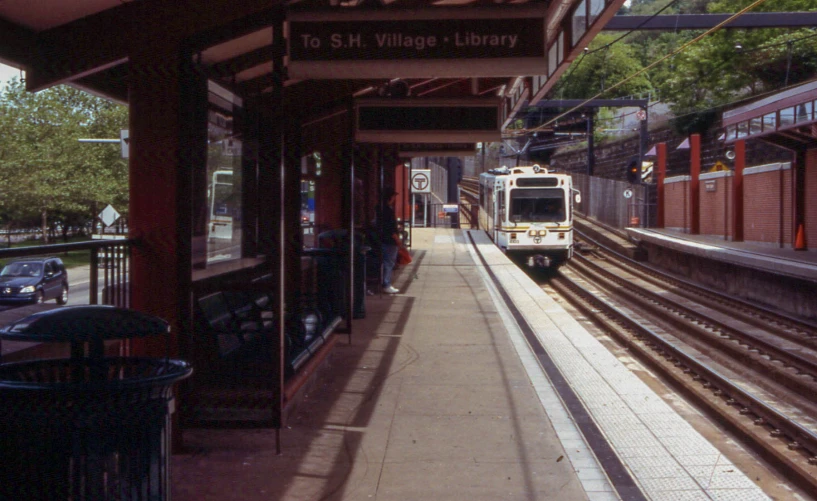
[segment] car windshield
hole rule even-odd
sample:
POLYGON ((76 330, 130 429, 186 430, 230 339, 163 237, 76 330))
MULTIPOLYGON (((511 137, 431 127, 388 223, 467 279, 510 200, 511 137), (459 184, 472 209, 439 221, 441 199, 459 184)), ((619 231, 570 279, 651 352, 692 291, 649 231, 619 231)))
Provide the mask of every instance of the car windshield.
POLYGON ((15 277, 37 277, 41 276, 43 268, 41 263, 31 262, 16 262, 8 265, 0 271, 0 276, 15 277))

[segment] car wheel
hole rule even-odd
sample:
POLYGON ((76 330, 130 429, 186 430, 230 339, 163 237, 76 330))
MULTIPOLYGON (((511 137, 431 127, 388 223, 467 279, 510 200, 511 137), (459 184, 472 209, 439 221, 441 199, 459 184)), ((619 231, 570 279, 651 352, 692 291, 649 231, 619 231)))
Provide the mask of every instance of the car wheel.
POLYGON ((68 300, 68 288, 65 284, 64 286, 63 284, 60 296, 58 296, 56 300, 58 304, 63 305, 67 304, 68 300))

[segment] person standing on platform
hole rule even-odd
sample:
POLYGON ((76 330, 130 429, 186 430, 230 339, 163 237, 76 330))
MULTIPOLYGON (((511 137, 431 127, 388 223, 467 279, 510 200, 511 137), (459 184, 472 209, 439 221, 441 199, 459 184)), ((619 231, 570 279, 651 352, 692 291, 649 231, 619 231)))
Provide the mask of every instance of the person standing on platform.
POLYGON ((379 205, 377 209, 378 213, 382 211, 382 215, 378 214, 377 220, 380 225, 380 232, 382 252, 382 275, 383 279, 382 288, 383 292, 389 294, 396 294, 400 291, 391 285, 392 272, 395 266, 398 252, 398 240, 399 236, 396 218, 394 208, 397 198, 397 192, 392 188, 388 187, 383 190, 382 198, 383 203, 379 205))

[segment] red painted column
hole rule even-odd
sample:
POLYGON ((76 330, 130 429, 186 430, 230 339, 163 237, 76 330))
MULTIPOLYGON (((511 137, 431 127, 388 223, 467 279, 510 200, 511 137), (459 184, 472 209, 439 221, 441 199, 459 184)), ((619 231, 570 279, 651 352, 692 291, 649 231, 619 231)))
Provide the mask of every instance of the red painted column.
MULTIPOLYGON (((178 356, 180 337, 187 327, 190 308, 192 210, 191 203, 191 162, 182 149, 190 146, 181 140, 183 129, 189 125, 185 121, 181 66, 191 61, 183 61, 179 50, 172 46, 143 42, 135 45, 139 49, 131 56, 129 72, 129 116, 130 142, 129 179, 130 185, 129 228, 130 236, 139 240, 132 257, 131 286, 131 305, 133 309, 160 317, 169 322, 171 327, 171 356, 178 356)), ((145 339, 133 344, 134 355, 164 356, 166 351, 165 339, 145 339)))
POLYGON ((745 140, 738 140, 735 144, 735 163, 732 184, 732 219, 733 241, 741 243, 744 239, 743 235, 744 225, 743 198, 743 172, 745 168, 745 140))
POLYGON ((690 191, 690 233, 696 235, 700 233, 700 202, 699 179, 701 168, 701 146, 699 134, 692 134, 690 137, 690 183, 689 187, 690 191))
POLYGON ((667 146, 665 142, 656 144, 657 162, 657 228, 665 228, 665 190, 664 181, 666 177, 667 157, 667 146))

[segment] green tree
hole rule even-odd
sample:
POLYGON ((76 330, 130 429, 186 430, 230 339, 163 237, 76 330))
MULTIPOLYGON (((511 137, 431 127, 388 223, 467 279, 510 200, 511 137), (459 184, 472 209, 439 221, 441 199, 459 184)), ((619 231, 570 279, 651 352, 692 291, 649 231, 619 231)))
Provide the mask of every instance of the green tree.
POLYGON ((633 95, 652 90, 652 86, 645 74, 639 75, 634 78, 629 78, 643 67, 632 46, 625 43, 610 43, 617 39, 615 35, 604 33, 597 36, 588 48, 587 55, 580 56, 576 59, 556 86, 552 94, 556 99, 585 99, 600 94, 606 99, 633 95), (612 87, 626 80, 625 83, 612 87))
POLYGON ((124 208, 127 198, 127 165, 120 157, 118 145, 79 143, 79 138, 119 137, 119 131, 127 122, 127 110, 121 106, 68 86, 60 86, 37 93, 28 93, 20 81, 12 80, 0 95, 0 207, 7 224, 38 217, 44 241, 48 243, 48 230, 50 223, 61 222, 64 229, 70 221, 93 219, 95 206, 108 203, 119 203, 124 208))

